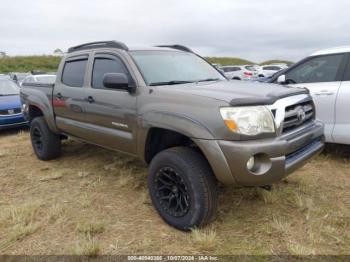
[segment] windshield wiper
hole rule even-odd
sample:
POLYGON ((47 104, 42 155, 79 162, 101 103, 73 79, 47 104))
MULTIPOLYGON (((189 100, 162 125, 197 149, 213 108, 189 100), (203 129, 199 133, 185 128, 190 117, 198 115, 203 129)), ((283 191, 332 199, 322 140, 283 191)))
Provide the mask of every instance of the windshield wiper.
POLYGON ((188 83, 192 83, 195 81, 186 81, 178 80, 174 80, 172 81, 158 82, 150 83, 149 86, 155 86, 168 85, 172 85, 183 84, 188 83))
POLYGON ((195 82, 202 82, 213 81, 217 81, 221 79, 218 78, 206 78, 208 79, 199 80, 195 82))

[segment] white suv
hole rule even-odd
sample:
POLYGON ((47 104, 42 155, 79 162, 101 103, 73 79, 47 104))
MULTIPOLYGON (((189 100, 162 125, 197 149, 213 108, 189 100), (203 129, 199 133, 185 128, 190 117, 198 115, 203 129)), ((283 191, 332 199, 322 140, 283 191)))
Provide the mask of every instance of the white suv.
POLYGON ((254 65, 231 65, 229 66, 222 66, 220 69, 224 71, 225 76, 229 79, 242 80, 249 80, 254 79, 258 77, 258 72, 255 67, 254 65))
POLYGON ((350 145, 350 54, 350 46, 348 47, 341 47, 323 50, 314 53, 294 65, 285 71, 272 77, 269 82, 285 84, 292 86, 305 87, 309 89, 313 97, 316 108, 316 116, 325 123, 325 130, 326 142, 333 143, 346 144, 350 145))
POLYGON ((259 73, 259 77, 270 77, 277 72, 288 67, 287 65, 279 64, 273 64, 269 65, 264 65, 260 67, 259 73))

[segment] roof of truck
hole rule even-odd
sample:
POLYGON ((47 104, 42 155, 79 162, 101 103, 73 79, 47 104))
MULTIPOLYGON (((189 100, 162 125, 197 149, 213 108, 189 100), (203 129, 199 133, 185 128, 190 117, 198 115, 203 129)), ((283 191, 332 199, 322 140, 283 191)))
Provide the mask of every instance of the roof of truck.
POLYGON ((135 47, 131 49, 125 44, 123 42, 117 41, 111 40, 113 41, 102 41, 86 43, 71 47, 68 49, 68 53, 70 53, 83 50, 90 50, 100 48, 114 48, 126 51, 132 51, 141 50, 145 51, 150 50, 158 50, 156 51, 165 50, 170 50, 168 51, 175 50, 182 51, 192 53, 194 52, 189 48, 185 46, 177 44, 167 45, 158 45, 154 47, 146 47, 141 48, 139 47, 135 47))
POLYGON ((176 50, 172 48, 163 47, 159 47, 155 46, 153 47, 147 46, 129 46, 129 51, 182 51, 180 50, 176 50))
POLYGON ((330 48, 326 49, 320 50, 311 54, 310 56, 324 55, 329 54, 345 53, 350 52, 350 46, 341 46, 339 47, 330 48))

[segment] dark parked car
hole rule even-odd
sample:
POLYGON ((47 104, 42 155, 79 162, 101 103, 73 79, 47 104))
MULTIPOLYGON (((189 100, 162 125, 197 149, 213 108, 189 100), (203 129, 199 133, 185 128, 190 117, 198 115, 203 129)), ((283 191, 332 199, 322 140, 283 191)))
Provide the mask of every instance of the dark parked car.
POLYGON ((27 125, 27 122, 24 117, 22 111, 22 106, 19 95, 19 88, 13 81, 4 79, 0 79, 0 130, 10 128, 16 127, 23 126, 27 125))

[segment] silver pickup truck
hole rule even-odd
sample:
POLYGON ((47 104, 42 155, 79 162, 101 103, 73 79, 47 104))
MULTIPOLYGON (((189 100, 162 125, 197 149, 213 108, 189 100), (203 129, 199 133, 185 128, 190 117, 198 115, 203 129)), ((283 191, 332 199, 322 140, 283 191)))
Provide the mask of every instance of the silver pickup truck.
POLYGON ((228 80, 215 68, 188 48, 178 45, 147 48, 129 48, 121 42, 109 41, 90 43, 70 48, 60 63, 56 83, 52 85, 38 84, 24 84, 21 90, 21 97, 25 114, 30 123, 31 139, 34 151, 39 159, 48 160, 58 157, 61 151, 61 139, 71 137, 107 148, 124 152, 137 156, 150 165, 149 169, 148 184, 151 199, 157 211, 166 222, 179 229, 184 230, 207 224, 213 219, 217 204, 217 182, 225 185, 248 186, 264 186, 278 181, 307 162, 312 157, 322 151, 324 145, 323 124, 315 119, 315 110, 313 101, 306 89, 285 87, 277 85, 228 80))

